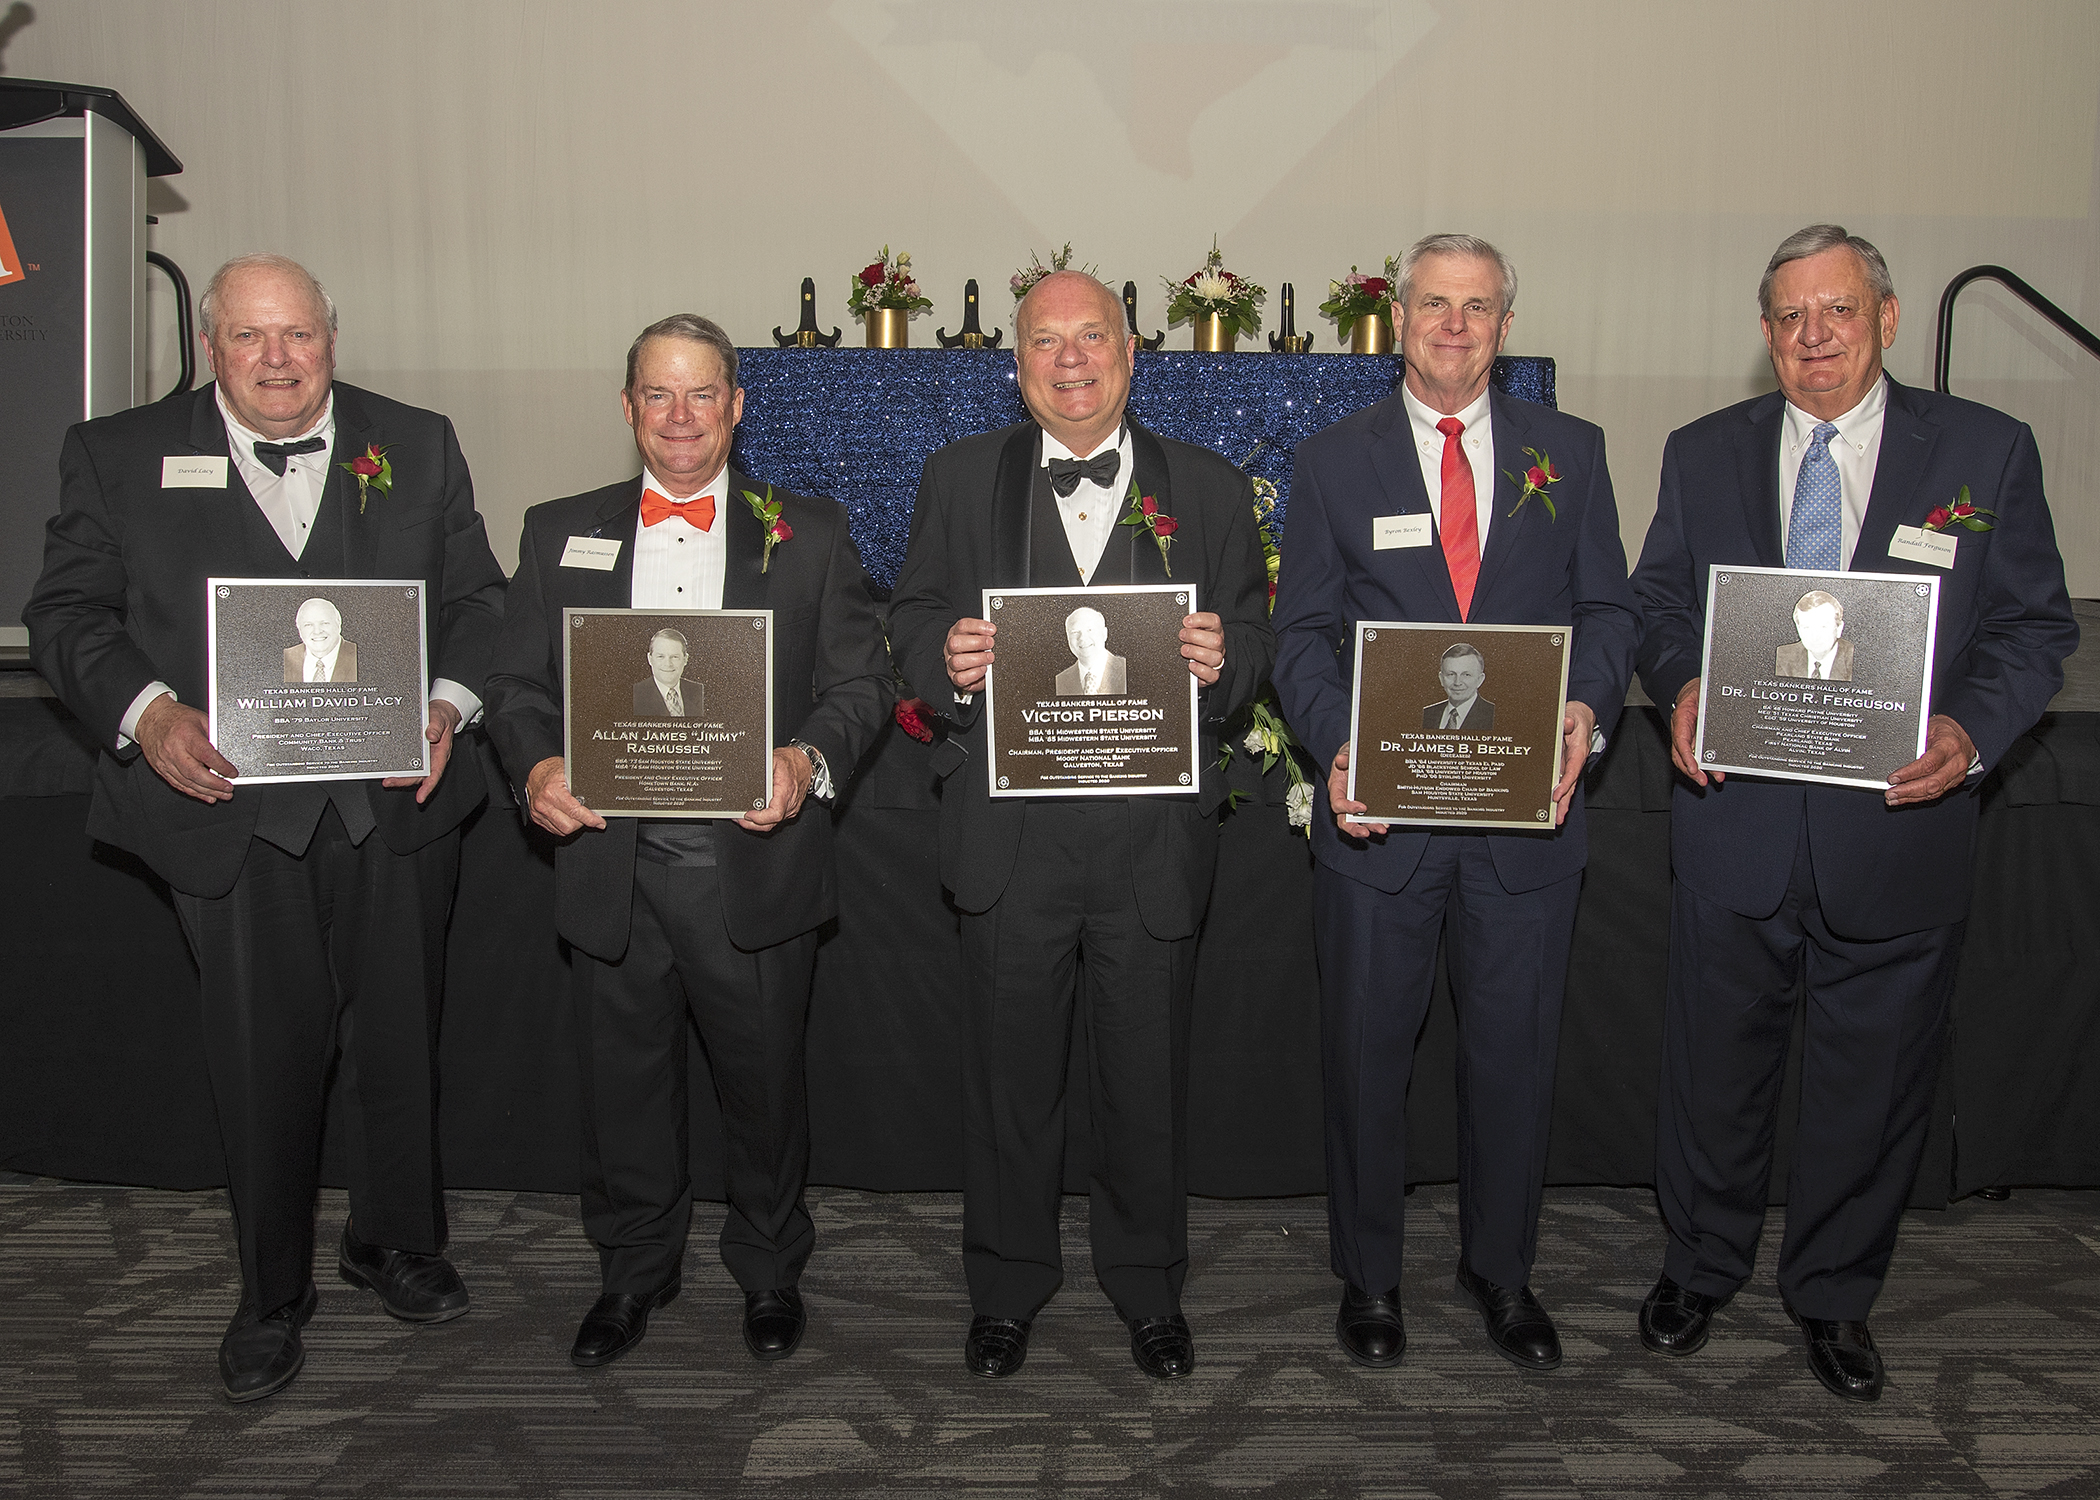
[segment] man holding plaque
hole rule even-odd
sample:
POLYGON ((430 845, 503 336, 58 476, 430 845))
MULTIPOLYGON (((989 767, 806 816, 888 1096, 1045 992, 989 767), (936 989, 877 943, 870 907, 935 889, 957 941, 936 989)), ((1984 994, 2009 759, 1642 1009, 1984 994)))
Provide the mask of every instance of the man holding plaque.
MULTIPOLYGON (((49 524, 44 571, 25 610, 36 668, 103 743, 87 832, 137 854, 166 880, 198 966, 205 1049, 239 1244, 243 1297, 220 1348, 220 1374, 230 1400, 256 1400, 288 1385, 304 1363, 300 1331, 315 1309, 313 1217, 327 1079, 333 1067, 354 1084, 359 1134, 338 1267, 398 1317, 435 1323, 467 1311, 468 1293, 442 1253, 446 1230, 434 1132, 433 1074, 446 925, 456 882, 460 823, 486 796, 474 756, 454 754, 454 732, 482 711, 478 695, 500 616, 503 581, 475 509, 468 472, 448 419, 333 381, 334 303, 306 269, 279 256, 254 254, 217 271, 199 306, 214 386, 74 427, 61 454, 61 509, 49 524), (235 785, 236 767, 207 736, 207 579, 420 579, 430 673, 427 777, 235 785), (389 488, 367 486, 351 465, 376 448, 392 466, 389 488)), ((345 681, 358 670, 334 603, 318 594, 297 611, 304 645, 284 651, 287 680, 345 681), (330 671, 308 678, 307 652, 330 671)), ((256 654, 274 664, 282 616, 256 654)))
MULTIPOLYGON (((1287 716, 1310 751, 1333 768, 1322 789, 1330 816, 1314 818, 1315 926, 1320 950, 1331 1266, 1345 1284, 1335 1334, 1347 1357, 1368 1368, 1395 1365, 1406 1347, 1399 1297, 1406 1174, 1404 1124, 1414 1045, 1430 1003, 1440 937, 1444 941, 1459 1022, 1460 1290, 1481 1308, 1492 1348, 1524 1369, 1551 1370, 1562 1360, 1555 1327, 1530 1290, 1566 969, 1587 850, 1579 776, 1622 705, 1638 634, 1602 434, 1595 426, 1490 388, 1490 370, 1512 323, 1515 271, 1491 244, 1467 235, 1435 235, 1416 243, 1402 259, 1393 316, 1406 367, 1403 391, 1328 428, 1298 446, 1277 600, 1275 682, 1287 716), (1560 777, 1552 792, 1554 823, 1535 832, 1489 833, 1343 821, 1368 809, 1348 796, 1352 697, 1344 660, 1360 620, 1572 627, 1560 777)), ((1439 667, 1447 702, 1424 709, 1425 732, 1475 732, 1494 707, 1478 695, 1486 674, 1479 646, 1452 645, 1439 667)))
MULTIPOLYGON (((706 1044, 722 1114, 728 1206, 719 1251, 745 1295, 744 1343, 759 1360, 792 1355, 806 1326, 798 1282, 815 1238, 803 1197, 808 1155, 803 1040, 819 926, 836 913, 829 805, 890 713, 893 691, 883 637, 843 506, 767 489, 729 465, 742 404, 735 345, 712 320, 680 313, 647 327, 631 345, 621 403, 644 465, 641 476, 529 509, 489 691, 491 735, 534 823, 556 837, 556 929, 572 945, 583 1104, 582 1213, 602 1266, 602 1293, 582 1321, 570 1357, 580 1367, 605 1365, 643 1337, 650 1312, 678 1295, 693 1194, 687 1167, 687 1017, 706 1044), (599 816, 571 794, 565 764, 564 608, 772 610, 774 748, 768 804, 734 821, 599 816), (773 522, 761 521, 749 494, 769 494, 781 506, 773 522)), ((650 643, 651 678, 633 688, 638 716, 699 715, 702 683, 686 677, 686 640, 661 630, 650 643)), ((623 706, 631 656, 617 662, 623 706)))
MULTIPOLYGON (((1088 1005, 1094 1157, 1090 1231, 1097 1278, 1130 1331, 1135 1362, 1152 1377, 1179 1378, 1193 1369, 1193 1339, 1179 1306, 1187 1265, 1184 1106, 1196 938, 1216 859, 1217 724, 1252 697, 1273 659, 1250 480, 1212 453, 1157 437, 1125 416, 1136 346, 1119 299, 1090 275, 1059 271, 1037 283, 1015 310, 1017 381, 1032 420, 948 445, 927 460, 891 613, 892 639, 906 676, 955 722, 935 764, 942 777, 941 876, 961 911, 970 1027, 964 1050, 965 1267, 974 1314, 964 1353, 973 1373, 997 1379, 1021 1367, 1033 1318, 1062 1281, 1058 1224, 1065 1138, 1064 1091, 1075 1000, 1088 1005), (1202 785, 1190 796, 993 799, 983 687, 997 653, 996 626, 979 616, 983 589, 1160 584, 1193 584, 1201 609, 1182 618, 1177 649, 1200 686, 1202 785), (1123 522, 1164 516, 1170 529, 1123 522)), ((1081 613, 1067 623, 1077 672, 1111 673, 1116 662, 1081 613)))
MULTIPOLYGON (((1715 412, 1672 435, 1665 450, 1658 509, 1633 580, 1647 616, 1639 666, 1649 696, 1673 709, 1672 932, 1657 1143, 1657 1188, 1669 1234, 1662 1275, 1639 1314, 1642 1343, 1661 1354, 1690 1355, 1705 1344, 1712 1317, 1750 1275, 1764 1216, 1774 1134, 1796 997, 1807 989, 1800 1108, 1777 1279, 1816 1378, 1840 1397, 1875 1401, 1885 1374, 1865 1321, 1882 1284, 1924 1146, 1966 913, 1979 780, 2046 708, 2077 639, 2032 435, 2021 422, 1965 400, 1901 386, 1883 373, 1882 356, 1898 330, 1898 302, 1881 252, 1838 226, 1815 225, 1786 238, 1771 257, 1759 289, 1762 328, 1780 391, 1715 412), (1886 791, 1704 772, 1695 758, 1709 569, 1716 565, 1938 575, 1940 587, 1925 754, 1888 772, 1886 791), (1939 527, 1961 495, 1972 497, 1981 528, 1939 527)), ((1796 604, 1799 646, 1779 649, 1776 671, 1846 677, 1852 665, 1835 597, 1815 590, 1796 604)))

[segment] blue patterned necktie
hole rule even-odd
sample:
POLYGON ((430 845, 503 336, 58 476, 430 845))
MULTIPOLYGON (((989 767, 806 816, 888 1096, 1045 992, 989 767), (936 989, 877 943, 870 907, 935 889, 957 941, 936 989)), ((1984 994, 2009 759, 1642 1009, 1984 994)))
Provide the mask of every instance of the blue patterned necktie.
POLYGON ((1801 462, 1792 502, 1785 555, 1786 568, 1823 572, 1842 571, 1841 487, 1839 474, 1828 445, 1838 432, 1833 423, 1822 422, 1813 429, 1812 440, 1801 462))

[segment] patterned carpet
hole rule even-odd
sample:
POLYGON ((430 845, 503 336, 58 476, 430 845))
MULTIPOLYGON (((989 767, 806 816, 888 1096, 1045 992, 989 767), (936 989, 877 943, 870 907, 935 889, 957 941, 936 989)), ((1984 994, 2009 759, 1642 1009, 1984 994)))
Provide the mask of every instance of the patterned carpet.
POLYGON ((2032 1192, 1910 1216, 1874 1326, 1892 1375, 1878 1407, 1845 1405, 1814 1384, 1770 1283, 1770 1252, 1702 1355, 1670 1362, 1639 1349, 1633 1320, 1660 1257, 1660 1231, 1645 1189, 1550 1190, 1535 1285, 1560 1324, 1568 1363, 1553 1376, 1524 1376, 1492 1355, 1450 1284, 1457 1239, 1453 1189, 1425 1186, 1409 1203, 1408 1355, 1396 1373, 1357 1371, 1334 1348, 1322 1200, 1194 1201, 1188 1310, 1198 1338, 1197 1374, 1173 1387, 1150 1383, 1130 1365, 1127 1340, 1085 1271, 1084 1199, 1066 1202, 1068 1285, 1037 1323, 1027 1367, 995 1385, 964 1373, 956 1196, 814 1192, 820 1245, 807 1280, 812 1330, 795 1359, 762 1367, 744 1353, 736 1330, 741 1301, 711 1253, 720 1208, 701 1205, 682 1298, 656 1315, 646 1342, 615 1366, 579 1373, 564 1356, 596 1277, 571 1198, 486 1192, 455 1195, 453 1253, 477 1299, 468 1318, 428 1330, 397 1323, 332 1274, 343 1195, 323 1195, 320 1311, 307 1333, 307 1371, 284 1395, 241 1409, 220 1399, 212 1357, 236 1295, 224 1196, 0 1179, 0 1492, 21 1496, 645 1497, 703 1495, 1142 1495, 1490 1497, 2100 1494, 2100 1380, 2086 1342, 2100 1337, 2100 1192, 2032 1192))

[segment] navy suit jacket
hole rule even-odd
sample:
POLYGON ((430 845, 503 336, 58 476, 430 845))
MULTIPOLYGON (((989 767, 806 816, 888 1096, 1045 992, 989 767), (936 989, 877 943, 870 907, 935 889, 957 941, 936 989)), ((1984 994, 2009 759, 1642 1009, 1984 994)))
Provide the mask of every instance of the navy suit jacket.
MULTIPOLYGON (((894 697, 882 632, 843 505, 773 489, 794 536, 778 544, 764 572, 762 527, 739 494, 761 487, 733 468, 718 521, 727 528, 723 608, 774 611, 773 708, 776 747, 798 738, 822 752, 839 793, 891 712, 894 697)), ((525 782, 533 766, 566 750, 562 669, 564 608, 629 608, 641 491, 639 477, 528 509, 507 611, 487 677, 487 726, 526 816, 525 782), (561 565, 569 537, 585 535, 622 541, 614 566, 606 571, 561 565)), ((820 925, 837 913, 831 810, 811 798, 793 820, 761 834, 724 819, 714 822, 725 917, 732 942, 748 951, 776 945, 820 925)), ((562 938, 598 959, 615 963, 628 948, 638 819, 614 816, 603 830, 585 828, 556 846, 555 921, 562 938)))
MULTIPOLYGON (((1319 765, 1312 845, 1320 863, 1386 892, 1403 889, 1434 834, 1427 828, 1395 825, 1383 839, 1345 840, 1335 831, 1325 777, 1350 730, 1353 637, 1358 619, 1461 623, 1440 536, 1430 547, 1373 549, 1374 517, 1431 511, 1407 413, 1398 392, 1314 435, 1296 449, 1274 624, 1278 642, 1274 680, 1287 718, 1319 765)), ((1593 424, 1495 391, 1490 395, 1495 456, 1494 507, 1469 618, 1477 623, 1573 626, 1568 696, 1589 705, 1607 736, 1615 725, 1630 677, 1640 624, 1626 569, 1602 431, 1593 424), (1563 477, 1551 490, 1557 518, 1536 498, 1518 505, 1527 446, 1547 452, 1563 477)), ((1511 892, 1534 890, 1581 870, 1588 854, 1580 790, 1563 825, 1557 830, 1488 835, 1498 877, 1511 892)))
MULTIPOLYGON (((1976 505, 1997 512, 1994 529, 1978 533, 1955 527, 1956 560, 1941 582, 1930 706, 1968 731, 1986 772, 2037 719, 2062 684, 2061 662, 2078 643, 2033 437, 2025 424, 1983 405, 1890 382, 1874 483, 1851 562, 1854 572, 1933 574, 1933 566, 1888 555, 1897 525, 1917 526, 1966 485, 1976 505)), ((1776 911, 1786 891, 1804 815, 1822 912, 1833 929, 1850 938, 1880 939, 1961 921, 1967 912, 1978 777, 1932 804, 1891 810, 1875 790, 1731 776, 1701 790, 1680 776, 1671 804, 1673 876, 1703 898, 1743 915, 1761 919, 1776 911)), ((1647 618, 1639 668, 1649 697, 1666 708, 1701 669, 1707 583, 1711 564, 1782 567, 1778 465, 1785 399, 1777 392, 1712 413, 1673 434, 1666 447, 1657 509, 1633 581, 1647 618)))

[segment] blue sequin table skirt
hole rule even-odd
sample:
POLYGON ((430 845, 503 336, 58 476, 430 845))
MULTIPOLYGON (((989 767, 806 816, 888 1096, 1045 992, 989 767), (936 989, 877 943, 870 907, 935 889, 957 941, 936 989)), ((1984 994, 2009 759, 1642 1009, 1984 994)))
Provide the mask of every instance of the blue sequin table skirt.
MULTIPOLYGON (((837 498, 846 505, 866 569, 879 587, 889 589, 903 564, 914 497, 925 457, 952 441, 1024 418, 1011 351, 787 349, 740 350, 746 412, 736 438, 736 461, 756 478, 794 491, 837 498)), ((1235 354, 1139 352, 1129 410, 1154 432, 1214 450, 1279 487, 1278 523, 1287 510, 1292 453, 1299 440, 1395 391, 1403 364, 1396 356, 1235 354)), ((1555 404, 1555 364, 1549 357, 1498 358, 1492 379, 1506 393, 1551 406, 1555 404)))

